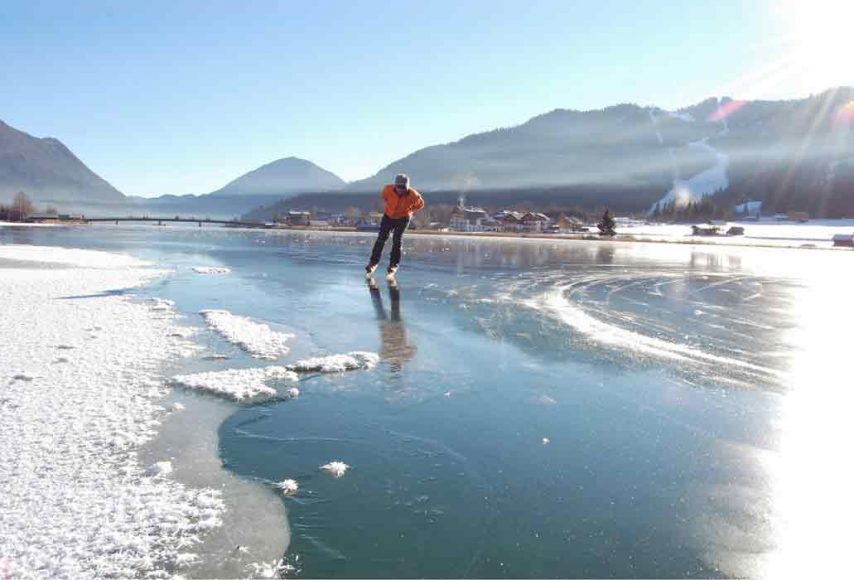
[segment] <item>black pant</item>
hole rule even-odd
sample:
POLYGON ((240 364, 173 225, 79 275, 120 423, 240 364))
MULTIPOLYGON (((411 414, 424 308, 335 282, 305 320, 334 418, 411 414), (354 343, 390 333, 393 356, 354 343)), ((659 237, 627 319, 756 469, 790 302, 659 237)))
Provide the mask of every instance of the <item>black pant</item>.
POLYGON ((385 243, 388 239, 389 235, 393 232, 393 236, 392 249, 390 259, 390 267, 394 267, 399 264, 401 257, 401 252, 402 236, 410 221, 410 217, 395 218, 391 218, 384 214, 380 226, 380 230, 372 251, 370 262, 372 264, 377 264, 380 262, 385 243))

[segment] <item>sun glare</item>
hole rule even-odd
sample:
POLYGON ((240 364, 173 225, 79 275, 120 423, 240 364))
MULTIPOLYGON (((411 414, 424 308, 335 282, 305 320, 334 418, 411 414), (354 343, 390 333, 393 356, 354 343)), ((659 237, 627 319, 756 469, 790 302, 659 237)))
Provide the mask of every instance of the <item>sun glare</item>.
POLYGON ((797 72, 806 88, 837 86, 854 82, 854 0, 785 0, 780 5, 793 39, 797 72))

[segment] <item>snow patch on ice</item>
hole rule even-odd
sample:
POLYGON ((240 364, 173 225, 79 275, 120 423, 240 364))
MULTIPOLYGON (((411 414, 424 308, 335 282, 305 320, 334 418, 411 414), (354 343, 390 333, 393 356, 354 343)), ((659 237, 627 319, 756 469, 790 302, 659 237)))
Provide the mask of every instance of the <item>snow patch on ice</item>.
POLYGON ((349 465, 341 461, 335 460, 321 466, 320 467, 321 470, 325 471, 334 477, 339 478, 343 476, 350 467, 349 465))
POLYGON ((545 313, 570 327, 593 342, 637 355, 680 361, 689 361, 697 363, 726 365, 748 369, 763 374, 775 374, 776 371, 744 361, 708 353, 694 347, 649 336, 597 319, 567 298, 565 292, 572 285, 558 285, 537 298, 520 301, 522 305, 545 313))
POLYGON ((263 399, 274 397, 277 393, 276 389, 267 385, 267 381, 277 380, 298 381, 298 376, 292 370, 281 366, 270 366, 260 368, 232 369, 175 376, 172 380, 172 384, 186 388, 203 391, 223 396, 235 401, 244 401, 252 399, 263 399))
POLYGON ((293 334, 274 331, 266 324, 253 321, 248 318, 235 315, 226 310, 211 310, 200 311, 205 318, 209 326, 215 330, 227 340, 245 350, 254 357, 265 359, 275 359, 290 352, 286 343, 293 338, 293 334))
POLYGON ((304 359, 288 365, 287 368, 294 371, 301 372, 342 373, 346 371, 362 369, 370 369, 376 366, 379 361, 379 355, 375 353, 358 351, 348 353, 324 356, 304 359))

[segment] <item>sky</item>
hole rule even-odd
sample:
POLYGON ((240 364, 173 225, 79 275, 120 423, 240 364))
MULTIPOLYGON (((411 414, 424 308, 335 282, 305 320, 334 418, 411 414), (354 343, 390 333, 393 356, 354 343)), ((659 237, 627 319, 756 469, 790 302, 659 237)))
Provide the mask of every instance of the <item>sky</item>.
POLYGON ((743 98, 798 98, 839 85, 854 85, 850 24, 854 13, 848 0, 576 0, 435 0, 405 1, 148 0, 144 1, 0 0, 0 120, 37 137, 58 137, 93 170, 127 195, 206 193, 263 164, 289 155, 308 159, 348 180, 369 177, 387 164, 425 146, 450 142, 472 133, 515 125, 555 108, 594 109, 625 102, 675 109, 716 95, 743 98))

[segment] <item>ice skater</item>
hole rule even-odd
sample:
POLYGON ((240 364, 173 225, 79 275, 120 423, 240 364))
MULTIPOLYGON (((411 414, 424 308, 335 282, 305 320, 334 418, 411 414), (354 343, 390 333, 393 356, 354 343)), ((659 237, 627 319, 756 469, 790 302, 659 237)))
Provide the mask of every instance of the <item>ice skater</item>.
POLYGON ((391 254, 387 274, 389 278, 393 278, 397 271, 401 258, 402 237, 414 213, 422 209, 425 204, 421 195, 414 189, 410 187, 410 181, 408 176, 404 174, 397 174, 393 184, 388 184, 382 189, 381 196, 385 203, 384 214, 381 221, 379 234, 373 248, 369 263, 365 268, 368 277, 375 271, 381 259, 384 246, 391 233, 393 237, 391 254))

